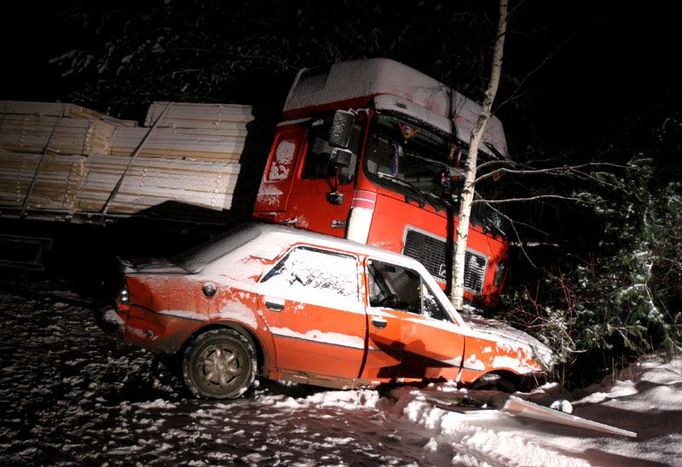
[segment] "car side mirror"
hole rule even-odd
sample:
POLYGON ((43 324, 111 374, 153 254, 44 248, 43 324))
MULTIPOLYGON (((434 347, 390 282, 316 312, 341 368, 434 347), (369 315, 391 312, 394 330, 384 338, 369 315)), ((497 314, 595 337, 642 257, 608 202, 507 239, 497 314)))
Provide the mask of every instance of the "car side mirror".
POLYGON ((338 110, 335 111, 330 125, 328 139, 329 144, 333 147, 347 149, 350 143, 350 139, 355 117, 355 116, 351 111, 338 110))

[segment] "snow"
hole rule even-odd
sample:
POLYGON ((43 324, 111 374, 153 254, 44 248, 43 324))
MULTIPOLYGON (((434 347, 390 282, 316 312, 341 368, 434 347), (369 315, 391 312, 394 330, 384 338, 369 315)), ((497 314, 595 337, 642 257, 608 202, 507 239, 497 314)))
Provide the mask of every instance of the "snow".
POLYGON ((361 337, 331 332, 325 332, 318 330, 312 330, 302 333, 286 328, 271 327, 270 330, 273 335, 314 341, 328 344, 360 349, 365 349, 365 340, 361 337))
POLYGON ((289 141, 281 141, 277 147, 275 157, 271 166, 268 178, 269 181, 279 181, 289 179, 289 174, 296 147, 295 144, 289 141))
MULTIPOLYGON (((394 99, 380 97, 378 107, 389 108, 450 131, 450 125, 443 123, 443 119, 438 117, 452 118, 457 136, 464 141, 468 141, 469 135, 480 112, 480 105, 454 90, 450 89, 442 83, 412 68, 389 59, 375 58, 335 63, 324 73, 308 69, 301 70, 295 79, 284 106, 284 115, 290 115, 303 108, 319 106, 335 102, 351 101, 363 97, 387 95, 400 98, 397 107, 394 99)), ((503 128, 499 119, 493 117, 489 120, 483 136, 484 141, 493 144, 501 153, 506 155, 508 150, 503 128)))
POLYGON ((92 300, 49 282, 0 280, 0 311, 4 320, 0 335, 0 465, 67 464, 127 464, 133 461, 145 465, 278 465, 525 465, 682 465, 682 357, 668 362, 657 356, 646 357, 595 385, 569 393, 555 382, 518 396, 545 406, 572 407, 574 415, 638 433, 638 438, 628 438, 524 419, 490 408, 462 414, 426 400, 435 395, 451 400, 460 396, 504 398, 502 393, 458 389, 454 383, 433 384, 424 388, 399 387, 386 394, 375 390, 332 391, 300 385, 257 380, 257 385, 244 398, 233 401, 204 401, 191 399, 163 365, 157 365, 149 352, 122 342, 110 328, 118 322, 105 310, 99 320, 92 300))

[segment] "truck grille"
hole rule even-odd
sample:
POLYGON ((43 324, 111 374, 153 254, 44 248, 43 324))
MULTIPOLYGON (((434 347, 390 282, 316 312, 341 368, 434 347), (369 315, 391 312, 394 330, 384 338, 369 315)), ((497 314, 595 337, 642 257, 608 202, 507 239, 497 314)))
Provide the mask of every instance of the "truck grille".
MULTIPOLYGON (((448 267, 448 262, 446 259, 446 242, 412 229, 408 229, 405 241, 404 254, 421 262, 430 273, 437 278, 445 281, 448 267)), ((486 256, 467 249, 465 257, 465 271, 464 284, 465 288, 477 294, 482 292, 487 263, 486 256)))

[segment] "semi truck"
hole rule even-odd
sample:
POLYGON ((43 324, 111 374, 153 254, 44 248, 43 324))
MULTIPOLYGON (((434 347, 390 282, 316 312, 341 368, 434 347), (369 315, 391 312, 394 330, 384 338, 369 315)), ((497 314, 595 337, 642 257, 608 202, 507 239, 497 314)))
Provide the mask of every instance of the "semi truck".
MULTIPOLYGON (((149 108, 144 123, 117 119, 71 104, 0 101, 0 219, 3 231, 0 240, 6 264, 39 263, 40 252, 49 249, 51 238, 35 233, 27 236, 21 225, 41 226, 45 223, 89 224, 111 229, 141 219, 163 221, 164 231, 154 230, 159 237, 172 228, 195 232, 209 225, 219 230, 248 219, 285 225, 347 239, 411 256, 421 262, 444 289, 449 284, 458 206, 469 135, 481 108, 477 103, 427 75, 394 60, 378 58, 343 62, 299 70, 286 98, 278 124, 260 124, 251 106, 168 102, 154 102, 149 108)), ((500 215, 480 211, 474 215, 466 252, 465 299, 484 305, 494 304, 505 285, 508 245, 500 215)), ((491 118, 483 139, 482 154, 491 159, 509 158, 503 126, 497 118, 491 118)))

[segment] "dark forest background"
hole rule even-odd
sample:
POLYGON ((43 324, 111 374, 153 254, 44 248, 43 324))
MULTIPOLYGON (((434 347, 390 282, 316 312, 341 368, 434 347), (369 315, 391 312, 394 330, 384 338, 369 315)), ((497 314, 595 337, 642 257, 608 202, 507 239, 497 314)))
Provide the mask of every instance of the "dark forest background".
MULTIPOLYGON (((508 233, 515 245, 508 292, 494 313, 550 343, 563 362, 557 375, 566 384, 585 384, 643 352, 677 350, 682 328, 682 173, 680 159, 681 129, 678 2, 661 0, 648 2, 513 0, 501 82, 494 110, 505 124, 515 169, 530 173, 504 175, 486 188, 492 199, 537 198, 532 201, 492 204, 515 223, 508 233)), ((3 5, 1 38, 3 72, 0 98, 73 102, 120 117, 140 120, 152 100, 255 104, 278 112, 297 69, 343 60, 373 57, 394 58, 430 75, 479 101, 485 89, 496 21, 496 1, 295 1, 76 1, 26 2, 3 5)))

